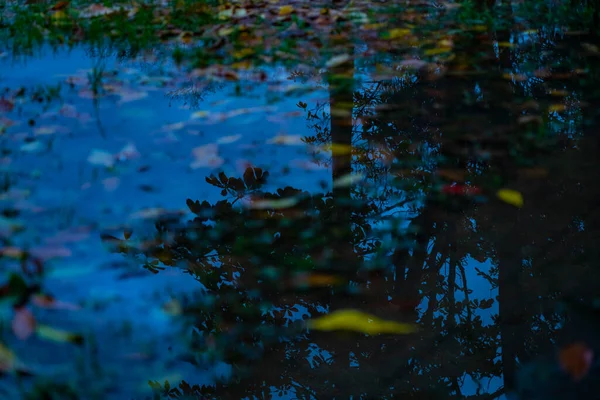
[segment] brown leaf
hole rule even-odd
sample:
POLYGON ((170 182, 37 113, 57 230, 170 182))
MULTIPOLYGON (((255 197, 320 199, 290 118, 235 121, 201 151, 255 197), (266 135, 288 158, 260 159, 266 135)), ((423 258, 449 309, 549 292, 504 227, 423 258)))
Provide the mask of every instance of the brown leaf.
POLYGON ((64 9, 68 7, 71 1, 65 0, 58 2, 51 7, 50 10, 54 10, 55 11, 64 9))

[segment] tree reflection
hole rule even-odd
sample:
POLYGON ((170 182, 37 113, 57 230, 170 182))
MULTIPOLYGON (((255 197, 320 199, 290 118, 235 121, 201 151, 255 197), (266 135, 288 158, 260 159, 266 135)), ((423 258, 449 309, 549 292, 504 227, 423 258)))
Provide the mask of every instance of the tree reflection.
POLYGON ((552 356, 556 346, 582 340, 597 351, 596 326, 597 275, 594 268, 597 190, 595 185, 598 139, 592 127, 597 126, 597 95, 584 90, 584 86, 597 83, 596 72, 589 73, 582 85, 581 70, 596 71, 597 58, 573 56, 585 52, 567 37, 560 40, 539 35, 545 47, 533 69, 541 79, 513 78, 537 56, 513 51, 509 45, 497 51, 497 43, 509 43, 515 31, 476 28, 455 43, 455 57, 400 76, 394 83, 381 81, 366 89, 354 87, 355 64, 342 58, 330 72, 330 118, 317 119, 311 110, 307 117, 316 134, 306 139, 311 144, 331 144, 332 190, 313 194, 289 186, 267 192, 268 172, 250 166, 240 178, 221 174, 205 179, 225 196, 233 193, 235 197, 212 204, 189 199, 187 205, 197 218, 185 224, 159 219, 155 236, 139 248, 123 247, 119 251, 146 256, 152 266, 182 266, 198 279, 205 292, 200 299, 187 299, 183 308, 197 330, 191 350, 199 367, 220 359, 233 366, 233 377, 210 387, 180 388, 182 393, 221 398, 269 397, 272 389, 293 398, 465 398, 494 398, 505 392, 519 391, 526 397, 527 385, 539 384, 541 374, 523 383, 521 378, 530 364, 550 377, 567 377, 552 356), (366 336, 356 334, 306 331, 301 320, 342 308, 356 308, 384 318, 419 323, 420 333, 407 336, 366 336), (527 200, 521 210, 495 198, 496 190, 507 187, 519 191, 527 200), (366 186, 344 179, 353 173, 364 172, 366 186), (557 116, 568 101, 578 105, 571 114, 557 116), (558 89, 574 98, 556 100, 558 89), (563 129, 567 118, 576 128, 563 129), (476 277, 488 284, 484 290, 476 277))

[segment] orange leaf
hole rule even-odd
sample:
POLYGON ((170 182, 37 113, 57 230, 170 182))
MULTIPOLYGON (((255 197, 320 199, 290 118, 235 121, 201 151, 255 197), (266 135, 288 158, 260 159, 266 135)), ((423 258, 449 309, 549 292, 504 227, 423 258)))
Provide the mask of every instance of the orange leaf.
POLYGON ((559 363, 561 367, 574 381, 578 381, 584 378, 590 370, 594 355, 592 349, 588 347, 585 343, 577 342, 578 343, 573 343, 563 347, 559 352, 559 363))
POLYGON ((13 332, 18 339, 22 340, 26 340, 34 331, 36 326, 36 322, 34 317, 30 310, 25 307, 19 307, 15 309, 15 313, 11 324, 13 332))

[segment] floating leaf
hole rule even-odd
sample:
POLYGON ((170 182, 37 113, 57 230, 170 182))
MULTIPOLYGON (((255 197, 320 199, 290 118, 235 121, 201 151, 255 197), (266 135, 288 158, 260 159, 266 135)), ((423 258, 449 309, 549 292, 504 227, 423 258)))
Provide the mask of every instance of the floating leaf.
POLYGON ((181 303, 176 299, 172 299, 172 300, 164 304, 162 307, 163 312, 171 316, 177 316, 182 314, 183 310, 181 303))
POLYGON ((332 312, 319 318, 308 321, 307 325, 310 329, 322 331, 331 331, 342 330, 360 332, 368 335, 385 334, 409 334, 417 331, 417 326, 413 324, 401 323, 394 321, 384 320, 380 318, 357 310, 349 309, 344 309, 332 312))
POLYGON ((36 326, 36 322, 35 318, 29 309, 25 307, 17 307, 15 310, 14 316, 11 323, 11 327, 13 332, 17 338, 21 340, 25 340, 31 336, 34 331, 36 326))
POLYGON ((194 161, 190 165, 191 168, 194 169, 205 167, 211 167, 213 168, 218 167, 224 163, 224 159, 219 156, 217 144, 208 144, 206 145, 197 147, 192 150, 194 161))
POLYGON ((45 294, 37 294, 32 296, 32 303, 38 307, 47 309, 60 310, 68 310, 73 311, 81 309, 80 305, 60 301, 49 295, 45 294))
POLYGON ((53 5, 50 9, 55 11, 64 9, 68 7, 70 3, 70 1, 59 1, 53 5))
POLYGON ((452 51, 452 48, 450 47, 439 47, 437 48, 429 49, 424 51, 424 55, 429 56, 444 54, 452 51))
POLYGON ((21 374, 32 375, 32 374, 25 366, 22 361, 20 361, 12 350, 7 347, 7 346, 0 342, 0 372, 6 373, 15 372, 15 371, 21 373, 21 374))
POLYGON ((297 197, 289 197, 291 198, 286 198, 274 200, 257 200, 251 202, 251 208, 256 209, 279 209, 290 208, 297 204, 299 200, 297 197))
POLYGON ((302 136, 298 135, 277 135, 267 141, 267 144, 293 145, 301 145, 305 144, 302 140, 302 136))
POLYGON ((30 153, 34 153, 38 152, 43 151, 45 147, 41 142, 37 141, 33 141, 33 142, 26 143, 21 146, 20 150, 24 152, 30 153))
POLYGON ((0 112, 8 112, 12 111, 14 107, 14 103, 13 101, 2 98, 0 98, 0 112))
POLYGON ((497 197, 501 200, 507 203, 515 206, 519 208, 523 206, 524 202, 523 198, 520 192, 510 189, 500 189, 497 193, 497 197))
POLYGON ((279 8, 279 15, 282 16, 288 15, 292 13, 294 10, 293 6, 289 5, 284 5, 279 8))
POLYGON ((339 178, 334 180, 333 185, 334 188, 341 187, 346 187, 362 181, 364 177, 363 175, 359 173, 360 174, 347 174, 339 178))
POLYGON ((562 369, 575 381, 579 381, 587 375, 593 362, 594 354, 593 350, 584 343, 579 342, 570 344, 562 348, 559 352, 559 363, 562 369))
POLYGON ((34 133, 37 135, 47 135, 55 133, 58 129, 58 127, 56 126, 44 126, 34 129, 34 133))
POLYGON ((115 157, 111 154, 107 152, 99 150, 93 150, 90 154, 87 159, 88 162, 92 164, 101 166, 110 167, 114 166, 115 161, 115 157))
POLYGON ((391 39, 396 39, 401 38, 407 36, 411 34, 411 30, 409 29, 395 28, 397 29, 392 29, 388 32, 390 40, 391 39))
POLYGON ((236 135, 224 136, 218 139, 216 143, 219 144, 228 144, 233 143, 239 140, 242 136, 238 134, 236 135))
POLYGON ((352 153, 352 146, 343 144, 333 143, 334 144, 325 145, 321 147, 322 150, 327 151, 331 151, 333 156, 334 155, 347 155, 352 153))
POLYGON ((329 274, 311 273, 302 273, 297 275, 294 279, 292 284, 293 286, 302 288, 309 287, 314 287, 336 285, 340 284, 344 282, 344 280, 338 276, 333 275, 329 274))
POLYGON ((116 103, 119 105, 139 100, 148 97, 148 93, 147 92, 139 91, 135 91, 127 90, 129 91, 125 91, 118 93, 120 97, 119 101, 116 103))
POLYGON ((499 42, 497 43, 498 47, 503 48, 512 48, 516 47, 514 43, 508 42, 499 42))
POLYGON ((568 108, 563 104, 553 104, 549 106, 548 111, 551 112, 562 112, 566 110, 568 108))
POLYGON ((327 68, 331 68, 342 65, 343 64, 351 60, 351 56, 348 54, 343 54, 332 57, 325 65, 327 68))
POLYGON ((130 160, 133 159, 140 157, 140 154, 136 147, 133 143, 129 143, 120 150, 114 157, 116 159, 120 161, 130 160))
POLYGON ((83 344, 83 339, 82 335, 62 330, 57 329, 46 325, 37 325, 36 333, 40 338, 55 342, 64 343, 83 344))

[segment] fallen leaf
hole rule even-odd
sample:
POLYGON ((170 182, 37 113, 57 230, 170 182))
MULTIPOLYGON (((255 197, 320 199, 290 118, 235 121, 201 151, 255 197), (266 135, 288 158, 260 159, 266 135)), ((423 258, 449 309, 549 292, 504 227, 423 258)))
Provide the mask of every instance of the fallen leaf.
POLYGON ((115 157, 111 154, 107 152, 99 150, 94 149, 90 154, 87 159, 90 164, 95 165, 104 166, 109 168, 114 166, 115 161, 115 157))
POLYGON ((255 200, 250 203, 250 208, 255 209, 279 209, 290 208, 297 204, 299 200, 297 197, 292 197, 288 198, 279 199, 271 200, 255 200))
POLYGON ((293 280, 293 286, 302 288, 309 287, 314 287, 335 285, 343 283, 344 281, 343 279, 337 276, 328 274, 312 273, 301 273, 296 276, 293 280))
POLYGON ((191 168, 194 169, 205 167, 211 167, 213 168, 221 166, 224 162, 224 159, 219 156, 217 144, 208 144, 206 145, 197 147, 192 150, 194 161, 190 165, 191 168))
POLYGON ((7 347, 2 343, 0 343, 0 371, 5 372, 9 372, 15 369, 14 368, 16 357, 14 353, 7 347))
POLYGON ((70 3, 70 1, 59 1, 53 5, 50 9, 51 10, 55 11, 64 9, 68 7, 70 3))
POLYGON ((238 134, 236 135, 224 136, 220 138, 217 140, 217 144, 228 144, 233 143, 239 140, 242 136, 238 134))
POLYGON ((360 173, 356 174, 347 174, 333 181, 333 186, 334 188, 351 186, 352 185, 362 181, 365 177, 361 174, 360 173))
POLYGON ((147 92, 137 91, 124 91, 120 93, 119 94, 120 98, 118 102, 116 103, 119 105, 131 102, 149 97, 147 92))
POLYGON ((53 297, 49 295, 43 294, 37 294, 32 296, 32 303, 38 307, 47 309, 60 310, 66 310, 75 311, 81 309, 80 305, 65 302, 57 300, 53 297))
POLYGON ((45 246, 35 247, 30 250, 31 255, 44 261, 49 259, 56 258, 70 257, 73 254, 69 248, 53 245, 51 246, 45 246))
POLYGON ((452 51, 452 48, 448 47, 439 47, 437 48, 429 49, 424 51, 424 55, 428 56, 432 56, 437 55, 444 54, 452 51))
POLYGON ((481 194, 481 189, 475 186, 466 185, 462 184, 451 184, 442 186, 441 191, 442 193, 450 195, 454 195, 471 196, 481 194))
POLYGON ((122 161, 134 159, 140 157, 140 153, 138 151, 136 147, 133 143, 129 143, 124 147, 115 155, 114 154, 114 158, 120 161, 122 161))
POLYGON ((172 300, 164 304, 162 307, 163 312, 171 316, 177 316, 182 314, 183 310, 181 303, 176 299, 172 299, 172 300))
POLYGON ((31 336, 34 331, 36 326, 36 322, 35 318, 29 309, 25 307, 16 307, 15 310, 11 325, 12 330, 16 337, 21 340, 25 340, 31 336))
MULTIPOLYGON (((141 210, 134 213, 129 217, 132 219, 156 219, 156 218, 169 216, 178 217, 183 215, 188 212, 185 210, 169 210, 162 208, 147 208, 141 210)), ((105 235, 102 239, 105 241, 109 241, 110 235, 105 235)), ((122 240, 116 239, 120 242, 122 240)))
POLYGON ((339 66, 351 60, 351 56, 348 54, 343 54, 332 57, 325 65, 327 68, 331 68, 339 66))
POLYGON ((509 189, 500 189, 497 193, 497 197, 501 200, 507 203, 515 206, 520 208, 524 205, 524 201, 521 193, 515 190, 509 189))
POLYGON ((116 190, 120 184, 120 178, 118 177, 111 177, 103 180, 102 183, 105 191, 110 192, 111 192, 116 190))
POLYGON ((57 329, 46 325, 38 325, 35 331, 38 337, 47 340, 60 343, 64 343, 83 344, 83 336, 79 334, 57 329))
POLYGON ((22 152, 31 153, 36 153, 41 151, 44 149, 44 145, 40 142, 38 141, 34 141, 32 142, 26 143, 21 146, 20 149, 22 152))
POLYGON ((11 102, 13 101, 2 98, 0 98, 0 112, 9 112, 13 110, 14 106, 14 102, 11 102))
POLYGON ((413 324, 401 323, 394 321, 384 320, 380 318, 357 310, 349 309, 335 311, 318 318, 307 321, 307 325, 310 329, 322 331, 334 331, 341 330, 359 332, 369 335, 386 334, 409 334, 417 331, 417 326, 413 324))
POLYGON ((325 145, 319 148, 325 151, 331 151, 333 156, 334 155, 347 155, 352 153, 352 146, 347 145, 343 144, 333 143, 334 144, 325 145))
POLYGON ((279 7, 279 13, 277 13, 281 16, 283 16, 291 14, 294 10, 293 6, 289 5, 286 5, 279 7))
POLYGON ((391 29, 388 33, 390 39, 396 39, 401 38, 407 36, 411 34, 411 30, 409 29, 395 28, 396 29, 391 29))
POLYGON ((277 135, 266 142, 267 144, 290 145, 301 145, 305 144, 302 140, 302 136, 298 135, 277 135))
POLYGON ((592 365, 594 354, 593 350, 584 343, 579 342, 570 344, 560 349, 559 354, 559 363, 562 369, 575 381, 580 381, 587 375, 592 365))
POLYGON ((551 112, 562 112, 566 110, 568 108, 563 104, 553 104, 549 106, 548 111, 551 112))
POLYGON ((58 129, 58 127, 56 126, 44 126, 34 129, 34 133, 37 135, 47 135, 55 133, 58 129))

